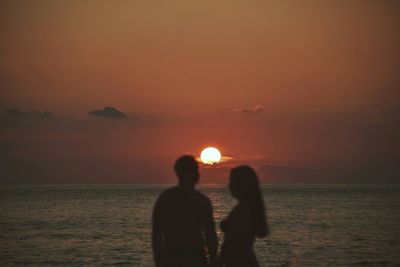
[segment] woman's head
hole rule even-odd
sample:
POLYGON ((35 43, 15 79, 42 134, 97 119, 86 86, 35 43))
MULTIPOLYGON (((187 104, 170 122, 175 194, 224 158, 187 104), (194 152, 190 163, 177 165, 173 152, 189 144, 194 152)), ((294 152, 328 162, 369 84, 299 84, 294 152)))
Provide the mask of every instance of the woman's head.
POLYGON ((234 168, 231 170, 229 187, 231 192, 232 196, 238 199, 240 203, 245 203, 250 210, 254 217, 254 229, 257 236, 261 237, 265 237, 267 233, 267 227, 266 220, 265 207, 259 184, 259 181, 256 172, 249 166, 244 165, 234 168))
POLYGON ((259 190, 259 184, 257 176, 254 170, 248 166, 244 165, 231 169, 230 180, 229 186, 232 196, 240 200, 245 200, 247 196, 252 194, 255 191, 259 190))

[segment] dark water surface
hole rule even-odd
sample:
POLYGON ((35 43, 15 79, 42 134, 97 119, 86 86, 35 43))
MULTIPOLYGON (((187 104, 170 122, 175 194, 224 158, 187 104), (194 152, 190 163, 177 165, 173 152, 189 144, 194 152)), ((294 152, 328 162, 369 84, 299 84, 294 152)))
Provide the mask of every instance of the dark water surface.
MULTIPOLYGON (((166 186, 112 185, 60 185, 56 186, 0 186, 0 266, 19 266, 24 265, 47 266, 131 266, 146 267, 153 266, 151 251, 150 234, 151 211, 156 198, 166 186)), ((272 185, 263 187, 272 234, 265 239, 257 241, 255 249, 262 266, 339 266, 395 266, 400 265, 400 186, 375 185, 272 185)), ((235 203, 223 186, 208 185, 199 187, 212 200, 214 207, 214 214, 217 224, 226 215, 235 203)))

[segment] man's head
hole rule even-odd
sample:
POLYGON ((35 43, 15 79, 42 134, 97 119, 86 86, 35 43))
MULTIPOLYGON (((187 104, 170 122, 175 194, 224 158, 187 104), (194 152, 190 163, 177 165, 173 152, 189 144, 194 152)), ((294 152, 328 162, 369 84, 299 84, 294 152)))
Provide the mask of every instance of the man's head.
POLYGON ((194 157, 190 155, 187 155, 179 157, 175 163, 174 168, 175 172, 178 177, 179 181, 179 184, 184 185, 193 186, 198 182, 200 174, 199 175, 199 170, 198 163, 194 157))

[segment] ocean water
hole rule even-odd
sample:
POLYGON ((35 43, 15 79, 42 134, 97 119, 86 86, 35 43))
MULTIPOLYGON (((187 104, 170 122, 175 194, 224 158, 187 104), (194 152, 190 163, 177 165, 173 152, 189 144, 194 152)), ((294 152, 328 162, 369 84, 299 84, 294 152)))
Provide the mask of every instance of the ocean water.
MULTIPOLYGON (((150 235, 151 211, 156 198, 166 186, 112 185, 57 185, 53 186, 0 186, 0 266, 129 266, 146 267, 153 266, 151 250, 150 235)), ((269 237, 257 241, 255 247, 261 266, 400 266, 400 190, 399 186, 369 185, 264 185, 262 190, 265 197, 271 233, 269 237)), ((226 216, 235 203, 224 186, 205 185, 198 188, 212 199, 214 207, 214 216, 217 224, 226 216)), ((218 233, 221 241, 221 233, 218 228, 218 233)))

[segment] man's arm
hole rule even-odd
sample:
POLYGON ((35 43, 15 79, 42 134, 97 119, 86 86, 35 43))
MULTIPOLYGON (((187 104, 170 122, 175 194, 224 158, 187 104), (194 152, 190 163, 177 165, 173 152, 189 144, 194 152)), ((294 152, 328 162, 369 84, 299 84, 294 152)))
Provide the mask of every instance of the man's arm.
POLYGON ((159 204, 160 206, 158 199, 154 207, 152 217, 152 242, 153 256, 155 263, 155 267, 160 266, 161 251, 162 245, 162 239, 161 222, 160 209, 159 204))
POLYGON ((205 237, 206 246, 209 253, 211 266, 217 266, 217 252, 218 244, 214 221, 213 216, 212 206, 209 200, 208 199, 207 205, 206 222, 204 231, 205 237))

